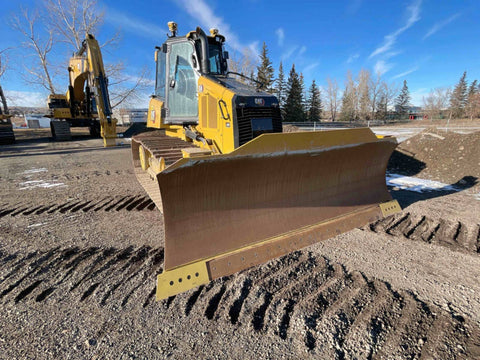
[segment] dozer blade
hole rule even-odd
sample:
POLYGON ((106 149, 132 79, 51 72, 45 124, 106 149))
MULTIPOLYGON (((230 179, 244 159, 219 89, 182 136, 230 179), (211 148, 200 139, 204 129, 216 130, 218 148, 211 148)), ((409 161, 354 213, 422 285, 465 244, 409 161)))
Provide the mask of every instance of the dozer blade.
POLYGON ((163 299, 222 276, 229 275, 368 223, 401 210, 398 204, 388 193, 385 180, 387 162, 397 143, 393 137, 378 138, 367 128, 357 129, 279 134, 263 134, 229 154, 181 159, 157 175, 163 207, 165 231, 165 271, 157 277, 157 299, 163 299))

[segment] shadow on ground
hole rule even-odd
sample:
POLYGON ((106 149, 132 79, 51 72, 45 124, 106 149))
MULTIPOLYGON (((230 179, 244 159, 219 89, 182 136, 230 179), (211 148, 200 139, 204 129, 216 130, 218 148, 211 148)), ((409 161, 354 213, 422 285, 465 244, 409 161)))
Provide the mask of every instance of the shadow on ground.
MULTIPOLYGON (((394 187, 389 187, 389 190, 393 198, 397 200, 402 208, 405 208, 412 204, 416 202, 430 199, 448 195, 462 191, 473 187, 479 183, 478 178, 473 176, 465 176, 455 183, 444 187, 439 189, 433 189, 429 191, 418 192, 414 191, 401 189, 394 187)), ((407 175, 406 173, 401 175, 407 175)))

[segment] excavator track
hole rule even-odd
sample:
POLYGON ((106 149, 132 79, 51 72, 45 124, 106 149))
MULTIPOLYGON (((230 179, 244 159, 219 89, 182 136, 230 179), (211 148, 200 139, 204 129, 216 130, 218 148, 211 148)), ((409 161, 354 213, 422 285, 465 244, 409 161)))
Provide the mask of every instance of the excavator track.
POLYGON ((140 145, 148 154, 159 162, 163 158, 166 168, 182 158, 182 149, 194 147, 193 143, 184 141, 178 138, 170 137, 165 134, 165 130, 158 130, 139 134, 132 137, 132 150, 134 169, 137 179, 161 212, 163 208, 157 178, 142 169, 139 152, 140 145))
POLYGON ((9 118, 4 118, 0 117, 0 145, 5 145, 14 144, 15 142, 15 138, 13 129, 11 121, 9 118))

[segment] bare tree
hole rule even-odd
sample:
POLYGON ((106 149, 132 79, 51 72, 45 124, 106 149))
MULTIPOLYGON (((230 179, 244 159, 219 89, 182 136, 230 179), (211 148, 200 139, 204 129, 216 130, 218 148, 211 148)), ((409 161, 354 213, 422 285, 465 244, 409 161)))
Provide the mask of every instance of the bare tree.
MULTIPOLYGON (((73 49, 78 50, 81 46, 86 34, 96 34, 103 23, 104 16, 104 12, 99 10, 96 0, 44 0, 45 7, 49 16, 49 28, 58 34, 58 41, 69 44, 73 49)), ((105 45, 115 43, 119 37, 118 31, 104 43, 100 47, 104 47, 105 45)))
MULTIPOLYGON (((6 49, 0 51, 0 81, 7 68, 8 58, 6 54, 6 49)), ((2 104, 0 108, 0 115, 5 114, 9 114, 6 98, 3 91, 2 87, 0 82, 0 100, 2 104)))
POLYGON ((361 69, 358 76, 357 81, 357 91, 358 115, 360 119, 365 120, 369 118, 371 111, 370 113, 371 106, 370 89, 371 75, 370 71, 365 69, 361 69))
POLYGON ((386 108, 387 112, 390 106, 393 105, 395 99, 398 95, 400 90, 397 84, 395 83, 388 83, 384 80, 381 85, 381 90, 384 96, 385 96, 386 108))
POLYGON ((42 19, 38 12, 31 14, 25 9, 21 9, 21 16, 14 16, 12 19, 12 27, 24 36, 25 40, 22 45, 26 49, 30 49, 36 60, 33 66, 24 66, 26 72, 24 78, 25 81, 33 85, 41 86, 52 94, 56 92, 51 72, 49 59, 54 43, 54 38, 52 29, 43 29, 42 33, 43 37, 39 35, 38 28, 42 26, 41 23, 42 19))
POLYGON ((348 69, 345 82, 345 88, 343 92, 342 100, 342 104, 341 119, 344 121, 351 121, 357 119, 358 97, 358 90, 357 85, 354 80, 352 73, 348 69))
POLYGON ((123 67, 123 63, 117 63, 107 67, 106 72, 112 74, 109 78, 109 88, 111 88, 110 95, 112 109, 121 106, 119 105, 126 106, 125 105, 134 107, 142 100, 142 95, 147 88, 154 85, 154 81, 149 79, 149 71, 147 67, 142 68, 141 73, 135 76, 125 76, 123 67), (133 85, 128 85, 133 83, 133 85))
POLYGON ((326 105, 328 110, 330 114, 331 121, 335 121, 336 119, 338 108, 338 99, 339 93, 338 84, 336 80, 334 79, 332 80, 329 76, 327 79, 326 101, 326 105))
MULTIPOLYGON (((233 72, 239 73, 247 77, 249 77, 254 73, 257 66, 257 60, 255 54, 247 47, 245 47, 240 55, 235 51, 229 55, 229 70, 233 72)), ((248 83, 250 82, 244 77, 238 77, 239 82, 248 83)))
POLYGON ((377 106, 376 108, 381 92, 381 83, 382 81, 380 72, 377 72, 375 76, 371 76, 369 85, 370 95, 371 115, 371 119, 375 119, 376 112, 377 110, 377 106))
POLYGON ((436 88, 429 93, 426 97, 423 97, 423 107, 425 112, 430 120, 438 119, 442 113, 444 113, 448 110, 449 106, 449 100, 451 96, 451 90, 448 88, 436 88))
MULTIPOLYGON (((52 49, 61 48, 62 43, 70 47, 72 52, 79 50, 87 33, 97 33, 103 23, 104 13, 98 9, 96 0, 44 0, 46 16, 41 16, 38 11, 31 15, 24 9, 22 19, 15 17, 12 26, 26 37, 25 46, 30 49, 34 49, 34 53, 38 59, 39 66, 26 67, 28 75, 27 82, 43 87, 51 93, 55 93, 55 87, 51 74, 59 73, 63 77, 68 77, 64 61, 61 68, 51 63, 49 55, 52 49), (41 27, 41 31, 37 31, 37 27, 41 27)), ((124 63, 119 62, 115 64, 105 64, 105 70, 107 77, 112 78, 110 91, 112 95, 112 103, 114 107, 125 101, 130 97, 135 98, 143 91, 148 81, 145 77, 147 70, 142 70, 140 74, 130 75, 126 74, 124 63)), ((101 47, 115 43, 119 37, 118 32, 103 43, 101 47)))

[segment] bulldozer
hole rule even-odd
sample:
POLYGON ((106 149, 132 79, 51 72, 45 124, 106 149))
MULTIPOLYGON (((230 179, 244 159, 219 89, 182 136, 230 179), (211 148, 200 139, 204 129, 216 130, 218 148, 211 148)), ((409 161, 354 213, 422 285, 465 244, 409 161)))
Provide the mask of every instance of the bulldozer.
POLYGON ((51 118, 50 126, 53 138, 57 140, 71 140, 70 127, 89 127, 91 137, 102 136, 105 147, 116 146, 116 124, 117 120, 112 117, 112 112, 108 90, 108 79, 105 73, 101 51, 98 42, 92 34, 87 34, 80 48, 70 59, 68 68, 69 76, 69 87, 66 94, 50 94, 47 101, 50 112, 46 116, 51 118))
POLYGON ((258 86, 246 85, 228 71, 228 52, 224 51, 225 39, 215 28, 208 35, 199 27, 183 36, 177 36, 177 23, 169 22, 170 34, 164 43, 155 50, 156 76, 155 91, 149 103, 147 126, 151 130, 132 137, 131 149, 136 177, 163 215, 165 231, 164 270, 157 277, 156 299, 161 300, 207 283, 214 279, 233 274, 400 211, 399 203, 392 199, 386 187, 385 176, 387 163, 398 142, 392 137, 378 137, 368 128, 361 128, 315 132, 282 133, 282 118, 278 99, 258 86))

